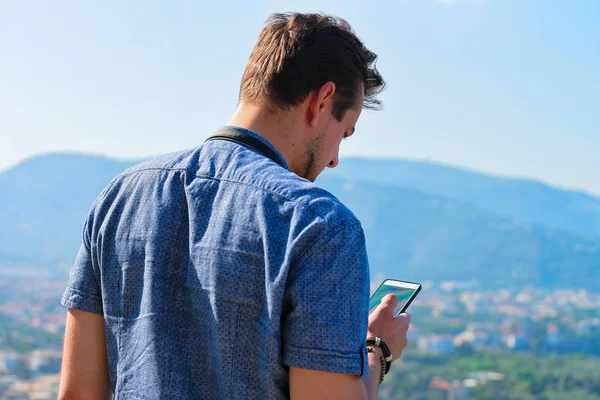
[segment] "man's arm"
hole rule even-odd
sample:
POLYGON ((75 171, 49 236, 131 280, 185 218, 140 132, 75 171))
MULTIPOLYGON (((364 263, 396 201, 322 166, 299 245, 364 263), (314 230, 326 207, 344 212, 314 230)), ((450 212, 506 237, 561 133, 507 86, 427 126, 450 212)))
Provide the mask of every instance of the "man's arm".
POLYGON ((378 398, 378 393, 381 364, 379 359, 373 353, 369 353, 369 376, 362 378, 357 375, 333 373, 290 367, 289 373, 290 385, 290 396, 292 400, 372 400, 378 398))
POLYGON ((111 394, 106 347, 104 319, 102 315, 82 311, 70 308, 67 315, 59 395, 60 400, 75 399, 108 399, 111 394))

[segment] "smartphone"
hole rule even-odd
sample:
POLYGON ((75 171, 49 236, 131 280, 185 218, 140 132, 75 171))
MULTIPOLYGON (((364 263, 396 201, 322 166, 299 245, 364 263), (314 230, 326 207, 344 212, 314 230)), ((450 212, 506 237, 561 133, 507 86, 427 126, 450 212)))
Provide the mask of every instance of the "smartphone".
POLYGON ((395 294, 397 297, 399 302, 394 312, 394 317, 406 311, 408 307, 420 291, 421 289, 421 285, 417 283, 390 279, 386 279, 373 294, 370 299, 369 310, 369 314, 377 307, 385 296, 389 294, 395 294))

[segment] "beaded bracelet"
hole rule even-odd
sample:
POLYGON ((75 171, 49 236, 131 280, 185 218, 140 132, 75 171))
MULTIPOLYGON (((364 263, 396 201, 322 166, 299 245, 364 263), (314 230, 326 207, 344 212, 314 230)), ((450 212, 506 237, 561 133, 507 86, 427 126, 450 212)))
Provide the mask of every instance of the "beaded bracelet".
MULTIPOLYGON (((380 375, 379 383, 380 385, 383 381, 385 376, 386 363, 385 359, 383 355, 380 355, 379 357, 381 364, 380 375)), ((373 346, 367 346, 367 349, 368 353, 372 353, 376 354, 376 348, 373 346)))
POLYGON ((392 360, 392 354, 388 346, 378 337, 367 337, 366 342, 367 346, 375 346, 381 348, 384 358, 386 362, 385 371, 386 375, 389 371, 391 366, 392 360))

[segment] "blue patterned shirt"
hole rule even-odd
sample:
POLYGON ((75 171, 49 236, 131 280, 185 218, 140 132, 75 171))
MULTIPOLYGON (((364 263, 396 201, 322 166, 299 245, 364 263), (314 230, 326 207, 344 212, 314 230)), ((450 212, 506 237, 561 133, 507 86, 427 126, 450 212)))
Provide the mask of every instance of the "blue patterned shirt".
MULTIPOLYGON (((369 274, 363 230, 357 218, 332 195, 289 171, 281 155, 281 165, 242 144, 223 140, 212 140, 195 149, 168 155, 133 167, 116 177, 93 203, 83 229, 83 241, 62 300, 63 306, 104 315, 110 379, 115 399, 281 399, 289 397, 288 366, 359 375, 369 374, 365 342, 368 314, 369 274)), ((229 127, 246 133, 273 147, 255 132, 229 127)))

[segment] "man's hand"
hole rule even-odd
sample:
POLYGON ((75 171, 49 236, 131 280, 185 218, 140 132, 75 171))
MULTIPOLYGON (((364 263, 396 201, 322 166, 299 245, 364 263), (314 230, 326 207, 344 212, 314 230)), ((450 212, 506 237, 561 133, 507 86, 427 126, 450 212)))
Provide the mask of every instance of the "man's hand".
POLYGON ((111 391, 110 387, 103 316, 69 308, 67 316, 63 357, 60 382, 59 399, 108 399, 111 391))
POLYGON ((394 360, 400 358, 402 351, 408 344, 407 337, 407 333, 410 322, 410 314, 403 313, 394 318, 394 311, 398 304, 398 300, 395 295, 391 294, 384 297, 380 304, 369 316, 369 321, 367 337, 375 336, 380 338, 389 348, 392 354, 394 360))

